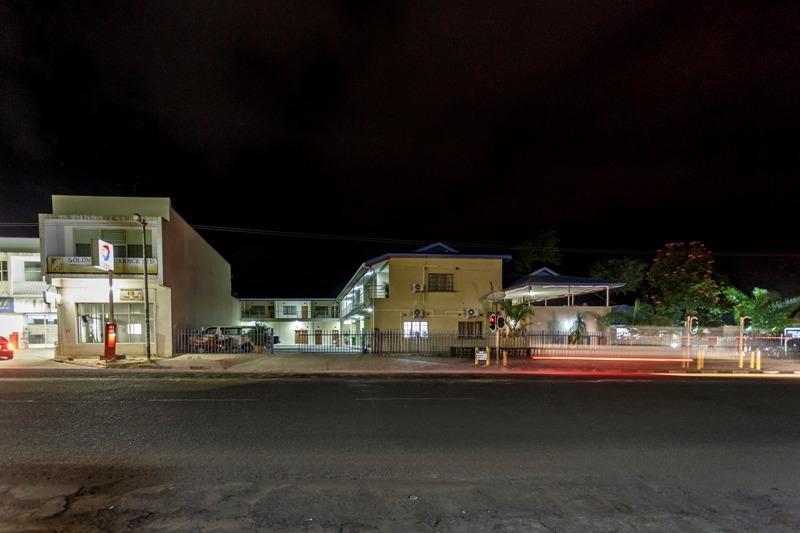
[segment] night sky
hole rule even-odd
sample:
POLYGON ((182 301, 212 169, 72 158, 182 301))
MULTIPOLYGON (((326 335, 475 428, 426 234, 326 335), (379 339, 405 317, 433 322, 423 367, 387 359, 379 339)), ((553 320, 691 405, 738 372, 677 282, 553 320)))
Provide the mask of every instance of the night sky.
MULTIPOLYGON (((0 222, 36 222, 36 213, 50 211, 49 194, 171 196, 176 209, 192 224, 471 244, 466 252, 496 252, 547 228, 556 229, 567 249, 638 250, 643 258, 667 241, 699 239, 718 252, 797 252, 796 177, 800 162, 800 8, 796 2, 686 2, 641 0, 621 2, 265 2, 138 1, 126 2, 0 2, 0 222)), ((202 234, 231 262, 238 296, 334 296, 363 259, 385 252, 410 250, 412 244, 233 234, 202 230, 202 234)), ((735 279, 772 288, 797 287, 798 257, 744 258, 724 256, 720 265, 735 279)), ((581 275, 603 253, 568 252, 562 272, 581 275)), ((33 229, 0 228, 4 234, 30 235, 33 229)))

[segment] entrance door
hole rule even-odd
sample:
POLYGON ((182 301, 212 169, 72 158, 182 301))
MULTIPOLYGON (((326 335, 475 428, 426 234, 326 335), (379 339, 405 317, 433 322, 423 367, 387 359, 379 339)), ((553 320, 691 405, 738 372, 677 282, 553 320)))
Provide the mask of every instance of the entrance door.
POLYGON ((308 319, 309 317, 309 309, 307 305, 302 305, 301 308, 301 318, 304 319, 308 319))
POLYGON ((322 344, 323 334, 322 330, 317 329, 316 331, 315 329, 315 344, 318 345, 322 344))
POLYGON ((301 329, 299 330, 295 330, 295 344, 308 344, 308 329, 301 329))
POLYGON ((333 346, 337 346, 338 348, 340 341, 340 334, 338 330, 334 330, 331 332, 332 342, 333 346))

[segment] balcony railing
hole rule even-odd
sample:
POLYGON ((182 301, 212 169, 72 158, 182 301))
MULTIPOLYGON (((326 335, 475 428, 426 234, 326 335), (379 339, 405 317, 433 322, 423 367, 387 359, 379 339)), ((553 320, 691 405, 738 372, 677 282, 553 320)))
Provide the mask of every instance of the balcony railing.
POLYGON ((350 298, 345 298, 341 305, 341 316, 343 317, 367 307, 371 307, 375 299, 384 299, 389 297, 389 291, 388 286, 384 285, 380 286, 370 285, 366 285, 362 290, 356 293, 350 298))
POLYGON ((9 292, 13 295, 37 295, 41 296, 46 287, 45 283, 41 281, 12 281, 9 285, 9 292))

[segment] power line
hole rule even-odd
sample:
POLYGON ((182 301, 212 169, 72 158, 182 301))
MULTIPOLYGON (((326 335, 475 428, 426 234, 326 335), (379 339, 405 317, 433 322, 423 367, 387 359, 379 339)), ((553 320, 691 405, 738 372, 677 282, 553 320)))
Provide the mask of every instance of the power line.
MULTIPOLYGON (((196 229, 203 230, 294 238, 308 238, 326 240, 340 240, 360 242, 370 242, 392 244, 421 245, 430 244, 430 240, 415 240, 347 235, 340 235, 304 232, 294 232, 253 228, 243 228, 223 226, 201 225, 192 225, 196 229)), ((654 255, 658 250, 607 249, 599 248, 588 248, 558 247, 559 251, 566 253, 581 253, 599 255, 605 254, 612 255, 654 255)), ((780 252, 711 252, 716 256, 747 257, 800 257, 800 253, 780 252)), ((448 241, 452 246, 505 250, 516 250, 520 245, 464 242, 448 241)), ((531 247, 536 250, 547 250, 552 248, 546 247, 531 247)))
MULTIPOLYGON (((288 238, 305 238, 312 239, 378 243, 404 245, 422 245, 429 244, 430 240, 418 240, 378 237, 289 231, 197 224, 191 226, 198 230, 269 236, 288 238)), ((595 255, 654 255, 658 250, 646 250, 558 247, 559 252, 595 255)), ((800 258, 800 253, 784 252, 712 252, 712 255, 722 257, 783 258, 800 258)), ((462 242, 448 241, 452 246, 489 249, 508 251, 518 249, 519 245, 508 244, 486 243, 462 242)), ((0 222, 0 227, 38 227, 39 223, 13 222, 0 222)), ((552 248, 546 247, 531 247, 535 250, 547 250, 552 248)))

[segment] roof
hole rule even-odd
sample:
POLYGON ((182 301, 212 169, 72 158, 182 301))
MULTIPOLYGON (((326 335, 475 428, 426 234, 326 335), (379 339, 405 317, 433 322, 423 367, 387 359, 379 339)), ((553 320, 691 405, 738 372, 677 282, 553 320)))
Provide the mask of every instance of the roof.
POLYGON ((52 214, 58 216, 78 215, 89 216, 128 216, 132 217, 134 213, 139 213, 146 217, 159 217, 165 220, 170 220, 170 199, 165 197, 122 197, 100 196, 52 195, 52 214))
POLYGON ((369 259, 362 264, 357 270, 340 292, 336 299, 342 299, 346 293, 370 267, 387 260, 394 258, 437 258, 480 259, 498 259, 504 261, 512 260, 510 255, 485 254, 462 254, 455 249, 441 242, 436 242, 408 253, 389 253, 369 259))
POLYGON ((40 253, 40 245, 39 238, 15 237, 0 237, 0 252, 15 252, 36 253, 40 253))
POLYGON ((626 284, 620 282, 582 277, 561 275, 548 268, 543 268, 519 279, 505 290, 507 299, 523 297, 528 297, 533 301, 565 297, 570 294, 574 295, 594 293, 621 287, 626 284))

